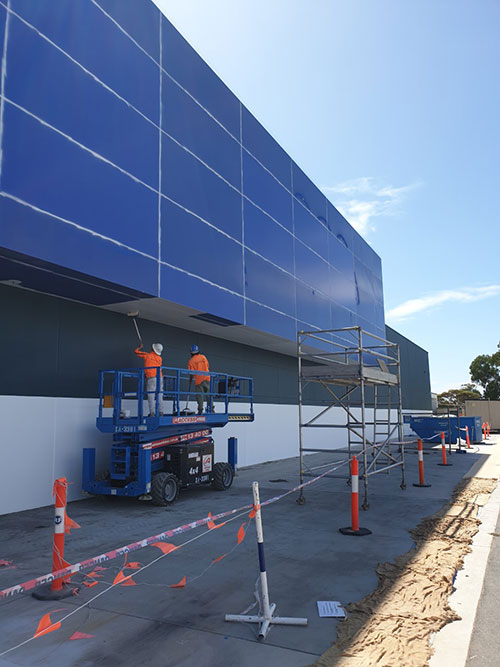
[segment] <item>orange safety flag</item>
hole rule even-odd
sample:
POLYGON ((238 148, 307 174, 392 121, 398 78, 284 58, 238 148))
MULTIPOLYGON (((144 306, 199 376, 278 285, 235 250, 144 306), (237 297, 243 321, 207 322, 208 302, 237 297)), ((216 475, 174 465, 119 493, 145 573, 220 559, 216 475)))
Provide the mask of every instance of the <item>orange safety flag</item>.
POLYGON ((84 633, 78 632, 74 632, 72 636, 68 639, 71 640, 77 640, 90 638, 94 638, 96 636, 95 635, 84 633))
POLYGON ((33 638, 36 638, 42 636, 58 629, 61 627, 61 622, 52 623, 50 616, 50 613, 54 613, 58 611, 63 611, 62 609, 58 609, 44 615, 41 619, 39 623, 36 631, 33 638))
POLYGON ((65 511, 65 525, 64 523, 65 528, 65 532, 66 534, 70 534, 70 530, 72 529, 76 529, 80 528, 80 525, 69 517, 65 511))
POLYGON ((241 544, 245 537, 245 523, 242 523, 238 531, 237 536, 237 544, 241 544))
POLYGON ((169 586, 172 588, 182 588, 186 586, 186 576, 184 576, 177 584, 171 585, 169 586))
POLYGON ((96 581, 91 582, 83 581, 83 585, 89 588, 94 586, 98 584, 100 582, 96 581))
POLYGON ((94 570, 96 572, 105 571, 107 568, 100 566, 96 566, 94 570))
POLYGON ((136 583, 135 582, 131 580, 132 575, 125 576, 121 570, 120 570, 116 576, 113 582, 113 585, 119 584, 124 585, 136 585, 136 583))
POLYGON ((178 549, 178 548, 180 548, 173 544, 169 543, 160 542, 156 542, 149 545, 159 548, 165 555, 169 553, 178 549))
POLYGON ((256 512, 255 508, 253 509, 249 512, 249 518, 251 519, 255 518, 256 514, 256 512))
POLYGON ((228 555, 226 554, 224 554, 220 556, 219 557, 212 561, 212 565, 220 561, 228 555))
POLYGON ((130 562, 126 564, 125 569, 138 569, 141 567, 141 563, 139 562, 130 562))
MULTIPOLYGON (((211 530, 219 528, 225 525, 228 522, 223 522, 223 523, 216 525, 213 521, 209 521, 208 520, 207 525, 210 531, 211 530)), ((211 512, 209 512, 208 516, 211 517, 211 512)))
POLYGON ((103 575, 97 573, 95 570, 91 572, 86 574, 85 576, 91 578, 99 578, 103 576, 103 575))

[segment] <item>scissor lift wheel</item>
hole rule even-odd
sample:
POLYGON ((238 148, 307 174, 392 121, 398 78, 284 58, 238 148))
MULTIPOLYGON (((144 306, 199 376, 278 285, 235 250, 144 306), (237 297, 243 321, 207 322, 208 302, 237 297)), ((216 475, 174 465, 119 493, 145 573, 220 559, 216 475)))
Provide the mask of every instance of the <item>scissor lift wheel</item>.
POLYGON ((233 479, 233 471, 231 467, 228 463, 224 462, 219 462, 214 464, 213 473, 212 485, 214 489, 219 490, 227 490, 232 485, 233 479))
POLYGON ((166 506, 175 502, 179 494, 180 486, 179 481, 174 474, 166 472, 158 472, 152 476, 151 492, 153 504, 160 506, 166 506))

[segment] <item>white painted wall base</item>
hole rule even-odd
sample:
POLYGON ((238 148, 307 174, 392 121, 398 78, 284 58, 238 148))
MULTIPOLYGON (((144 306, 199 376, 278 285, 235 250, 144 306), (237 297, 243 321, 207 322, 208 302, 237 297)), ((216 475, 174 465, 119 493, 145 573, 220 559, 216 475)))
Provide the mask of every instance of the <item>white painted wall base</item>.
MULTIPOLYGON (((100 433, 95 426, 98 404, 97 399, 2 396, 0 400, 0 418, 3 426, 2 463, 0 470, 0 515, 52 504, 52 484, 57 477, 66 477, 71 484, 68 490, 68 500, 75 500, 85 497, 81 490, 82 460, 82 448, 96 447, 96 470, 101 471, 109 468, 109 453, 113 436, 100 433)), ((230 422, 224 429, 214 429, 215 449, 215 461, 227 461, 227 439, 232 436, 238 438, 238 466, 243 467, 263 462, 298 456, 298 407, 293 405, 272 405, 258 404, 254 406, 255 422, 230 422)), ((346 429, 304 429, 304 445, 336 449, 347 445, 346 429)), ((329 423, 345 424, 345 412, 338 408, 332 408, 327 415, 329 423)), ((319 412, 317 407, 305 407, 304 419, 310 418, 319 412)), ((371 419, 372 412, 367 409, 367 420, 371 419)), ((352 410, 358 416, 360 410, 352 410)))

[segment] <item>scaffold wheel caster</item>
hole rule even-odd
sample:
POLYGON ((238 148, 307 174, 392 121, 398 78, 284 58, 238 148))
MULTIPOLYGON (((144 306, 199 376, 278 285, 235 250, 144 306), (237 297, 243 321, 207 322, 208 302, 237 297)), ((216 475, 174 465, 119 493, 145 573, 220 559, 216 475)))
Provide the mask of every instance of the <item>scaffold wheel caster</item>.
POLYGON ((304 505, 306 501, 306 499, 304 495, 301 495, 296 499, 296 503, 299 505, 304 505))
POLYGON ((365 511, 368 511, 370 506, 368 502, 364 502, 362 505, 362 509, 365 511))
POLYGON ((402 490, 406 490, 407 486, 406 488, 406 483, 403 482, 400 486, 400 487, 402 490))
POLYGON ((350 477, 346 479, 346 484, 349 486, 351 486, 351 477, 350 477))

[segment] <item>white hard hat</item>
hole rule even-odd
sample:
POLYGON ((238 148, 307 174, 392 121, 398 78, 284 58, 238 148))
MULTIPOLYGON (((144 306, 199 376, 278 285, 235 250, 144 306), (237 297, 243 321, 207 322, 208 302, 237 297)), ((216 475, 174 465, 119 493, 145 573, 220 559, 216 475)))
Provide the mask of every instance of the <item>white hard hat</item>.
POLYGON ((152 346, 153 350, 157 355, 161 355, 163 350, 163 345, 160 343, 153 343, 152 346))

